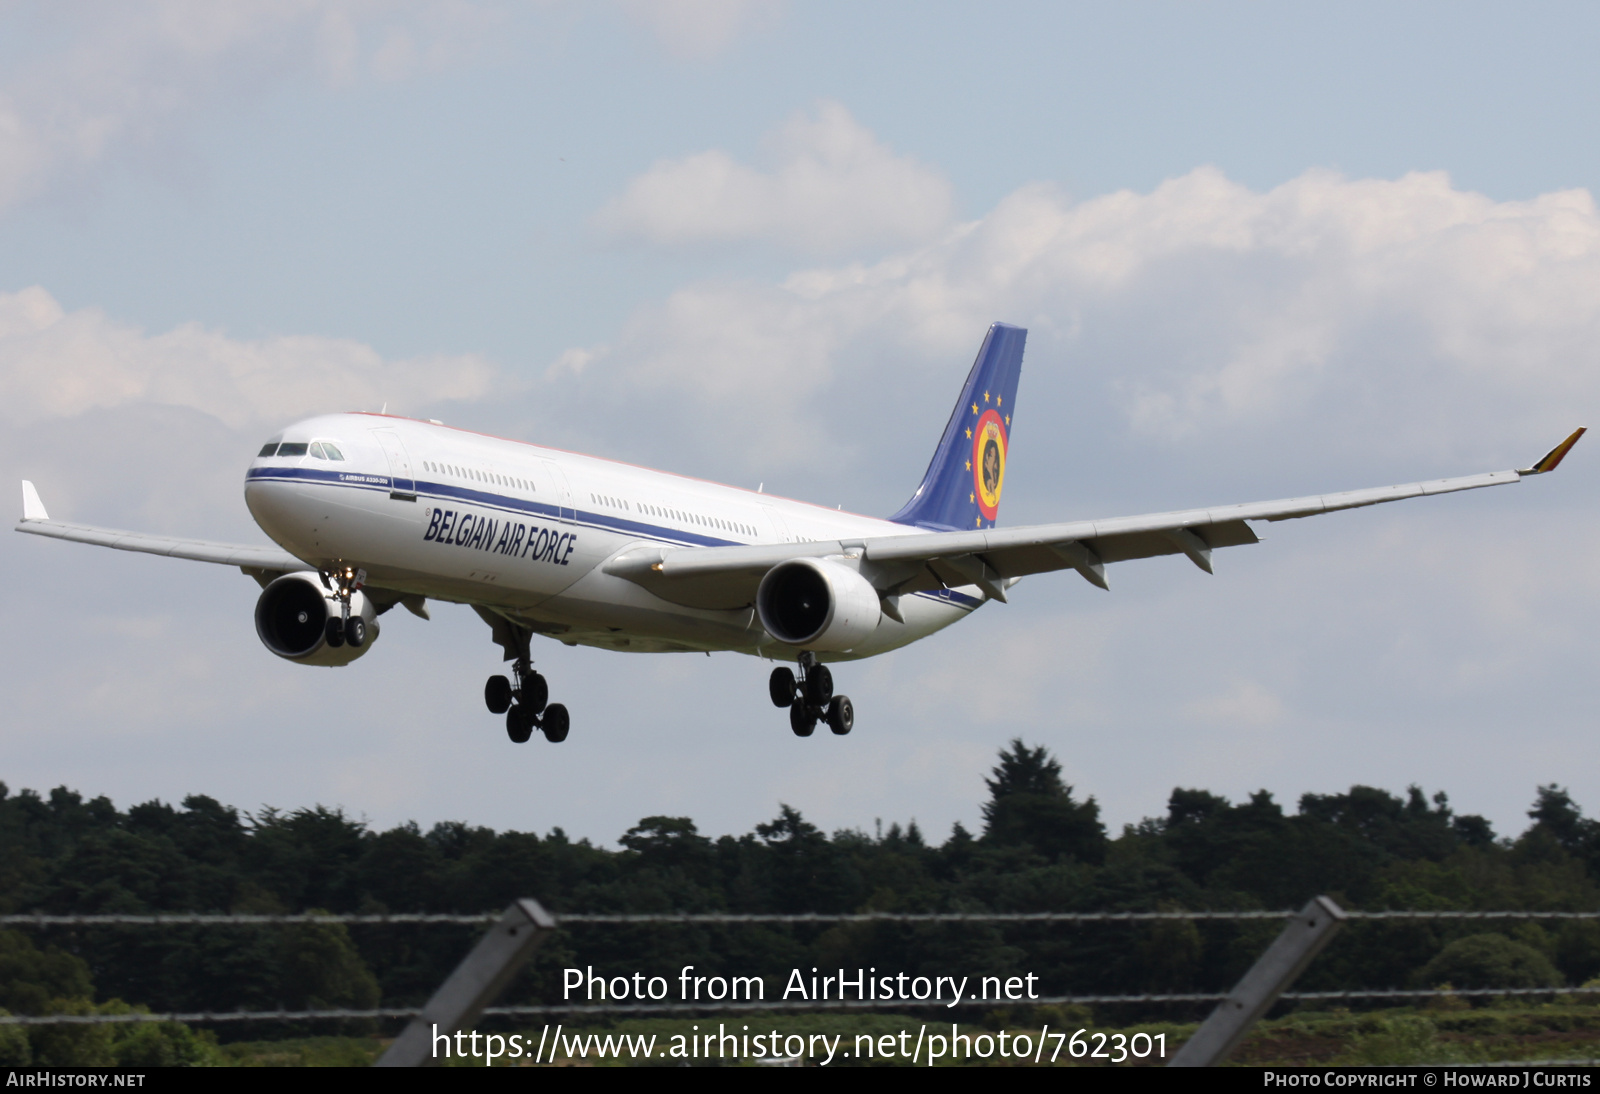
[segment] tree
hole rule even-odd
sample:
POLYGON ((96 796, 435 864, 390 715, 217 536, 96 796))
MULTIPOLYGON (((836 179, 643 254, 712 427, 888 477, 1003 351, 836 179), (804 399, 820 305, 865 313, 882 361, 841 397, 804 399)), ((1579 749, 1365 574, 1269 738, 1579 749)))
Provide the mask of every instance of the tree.
POLYGON ((81 959, 52 947, 40 950, 20 931, 0 930, 0 1006, 14 1013, 29 1014, 46 1013, 47 1004, 51 999, 72 998, 90 999, 94 993, 88 965, 81 959))
POLYGON ((682 817, 651 816, 643 818, 618 840, 625 848, 638 854, 646 864, 666 868, 691 865, 708 857, 712 841, 699 834, 691 818, 682 817))
POLYGON ((1409 860, 1420 859, 1441 860, 1459 845, 1460 836, 1452 824, 1454 818, 1445 793, 1436 793, 1431 807, 1421 788, 1415 785, 1409 787, 1406 802, 1381 789, 1356 785, 1344 794, 1322 795, 1307 793, 1300 798, 1299 814, 1331 824, 1384 852, 1409 860))
POLYGON ((1043 746, 1031 748, 1016 737, 1009 750, 1001 749, 999 763, 985 781, 992 797, 982 810, 985 821, 984 839, 995 846, 1027 846, 1050 860, 1066 857, 1093 864, 1104 863, 1107 841, 1104 826, 1100 821, 1098 805, 1092 797, 1080 804, 1072 796, 1072 787, 1061 782, 1060 765, 1043 746))
POLYGON ((1227 798, 1202 790, 1194 789, 1174 788, 1169 798, 1167 829, 1171 830, 1187 824, 1199 824, 1224 813, 1232 807, 1227 798))
POLYGON ((1532 947, 1495 933, 1484 933, 1465 937, 1450 943, 1422 969, 1418 979, 1429 987, 1446 983, 1457 988, 1526 988, 1549 987, 1561 984, 1562 978, 1546 956, 1532 947))
POLYGON ((756 830, 762 841, 760 853, 755 858, 759 874, 764 880, 767 900, 774 909, 793 912, 841 910, 847 906, 855 886, 839 851, 817 827, 808 822, 791 806, 780 804, 780 814, 771 821, 757 825, 756 830))
POLYGON ((368 1008, 375 1006, 380 996, 378 984, 353 944, 346 925, 338 923, 307 923, 281 928, 276 964, 279 972, 278 992, 282 1005, 289 1009, 368 1008))
POLYGON ((1581 810, 1572 800, 1567 790, 1552 783, 1538 788, 1538 796, 1534 806, 1527 814, 1535 823, 1535 829, 1549 833, 1564 849, 1580 855, 1596 837, 1597 822, 1583 818, 1581 810))

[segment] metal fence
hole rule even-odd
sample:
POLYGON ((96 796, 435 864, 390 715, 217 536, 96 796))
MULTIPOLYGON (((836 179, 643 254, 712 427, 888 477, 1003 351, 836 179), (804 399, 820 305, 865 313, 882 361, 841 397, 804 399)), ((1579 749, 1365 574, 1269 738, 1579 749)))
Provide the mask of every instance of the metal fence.
POLYGON ((1205 1066, 1221 1062, 1276 1002, 1400 1001, 1439 998, 1539 997, 1600 994, 1593 988, 1369 989, 1293 992, 1286 989, 1348 922, 1551 921, 1600 919, 1600 911, 1346 911, 1327 897, 1317 897, 1299 911, 1208 911, 969 913, 735 913, 551 914, 533 900, 517 900, 502 913, 254 914, 170 913, 146 914, 0 914, 0 927, 97 927, 258 926, 324 924, 381 926, 420 925, 488 926, 488 931, 424 1006, 348 1009, 161 1012, 76 1015, 0 1015, 0 1026, 83 1025, 155 1022, 208 1023, 412 1019, 378 1063, 392 1067, 432 1063, 429 1036, 441 1029, 451 1034, 472 1025, 479 1017, 550 1018, 664 1017, 732 1013, 795 1013, 980 1008, 991 1009, 1008 1001, 988 999, 853 1000, 491 1005, 543 939, 558 928, 593 925, 696 925, 969 924, 1052 925, 1278 921, 1285 929, 1230 992, 1056 995, 1011 1002, 1024 1006, 1215 1004, 1214 1010, 1172 1059, 1171 1066, 1205 1066))
MULTIPOLYGON (((894 923, 969 923, 1056 924, 1121 923, 1161 921, 1285 921, 1298 914, 1293 910, 1183 911, 972 913, 640 913, 548 913, 556 928, 580 925, 688 925, 894 923)), ((350 914, 311 912, 271 914, 171 913, 138 914, 54 914, 36 913, 0 915, 0 926, 190 926, 330 924, 359 925, 490 925, 504 913, 372 913, 350 914)), ((1345 921, 1528 920, 1571 920, 1600 919, 1600 911, 1481 911, 1341 910, 1345 921)))

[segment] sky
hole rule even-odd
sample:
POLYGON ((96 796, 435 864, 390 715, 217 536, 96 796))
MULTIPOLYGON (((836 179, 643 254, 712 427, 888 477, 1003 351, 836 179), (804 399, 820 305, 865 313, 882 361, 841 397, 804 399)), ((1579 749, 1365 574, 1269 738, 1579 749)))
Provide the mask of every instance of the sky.
MULTIPOLYGON (((163 2, 0 5, 0 480, 32 479, 57 520, 263 544, 242 503, 242 473, 261 442, 296 417, 346 409, 398 412, 879 515, 897 510, 917 483, 988 323, 1029 327, 1002 525, 1091 518, 1290 496, 1527 466, 1578 425, 1600 424, 1600 146, 1588 138, 1600 99, 1600 9, 1585 4, 797 4, 768 0, 163 2)), ((1600 813, 1596 694, 1600 440, 1587 440, 1554 475, 1509 487, 1268 525, 1260 545, 1218 552, 1212 577, 1177 557, 1114 565, 1106 593, 1070 573, 1032 577, 961 624, 907 649, 835 671, 858 711, 853 734, 796 739, 766 697, 767 664, 737 655, 627 655, 541 643, 534 658, 574 720, 569 741, 512 746, 480 697, 500 654, 470 608, 438 604, 429 622, 392 612, 370 654, 341 670, 302 668, 269 655, 252 630, 256 583, 233 570, 14 535, 0 537, 0 677, 11 711, 0 731, 0 777, 11 789, 65 786, 127 804, 204 793, 244 809, 337 806, 377 826, 452 820, 612 842, 644 815, 690 816, 709 834, 744 833, 788 803, 827 830, 915 820, 931 838, 980 825, 985 773, 1011 738, 1048 746, 1112 829, 1161 813, 1178 785, 1240 797, 1265 788, 1291 809, 1301 794, 1417 784, 1514 835, 1539 785, 1555 782, 1600 813)))

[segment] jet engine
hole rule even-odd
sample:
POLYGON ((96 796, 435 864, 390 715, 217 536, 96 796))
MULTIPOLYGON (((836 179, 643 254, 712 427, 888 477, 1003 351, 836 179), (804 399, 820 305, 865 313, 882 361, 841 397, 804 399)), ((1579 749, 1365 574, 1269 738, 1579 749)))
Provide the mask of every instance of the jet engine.
POLYGON ((281 575, 263 589, 255 609, 255 625, 261 641, 274 654, 297 663, 321 666, 345 665, 363 655, 377 638, 379 628, 375 610, 370 600, 358 590, 350 596, 350 622, 361 621, 361 628, 340 626, 341 605, 335 593, 325 586, 316 574, 295 572, 281 575), (350 642, 346 637, 352 629, 365 631, 358 644, 350 642))
POLYGON ((778 564, 767 571, 757 591, 756 604, 759 616, 768 633, 783 643, 813 650, 846 651, 856 647, 875 631, 881 615, 880 599, 874 587, 855 571, 837 562, 814 558, 797 558, 778 564))

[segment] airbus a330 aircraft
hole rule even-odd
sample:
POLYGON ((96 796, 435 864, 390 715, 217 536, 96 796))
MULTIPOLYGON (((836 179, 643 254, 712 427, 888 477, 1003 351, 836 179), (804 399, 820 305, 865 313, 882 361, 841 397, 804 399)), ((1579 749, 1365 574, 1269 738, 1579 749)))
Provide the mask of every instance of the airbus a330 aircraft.
POLYGON ((426 620, 428 599, 469 604, 489 624, 512 674, 489 677, 484 697, 515 743, 527 742, 536 727, 553 743, 568 737, 569 711, 548 701, 548 682, 531 666, 532 635, 608 649, 641 652, 729 650, 798 664, 772 670, 769 695, 803 738, 823 719, 836 735, 850 733, 855 713, 824 664, 873 656, 911 643, 962 619, 1027 575, 1070 568, 1103 590, 1107 563, 1179 553, 1210 574, 1213 549, 1258 542, 1249 522, 1282 520, 1415 497, 1504 484, 1553 470, 1585 430, 1579 429, 1530 468, 1327 495, 1110 519, 997 529, 1026 330, 998 323, 990 328, 920 486, 900 512, 879 519, 420 421, 364 412, 301 420, 264 444, 245 475, 245 504, 278 549, 159 537, 51 521, 32 483, 24 481, 21 532, 238 567, 263 586, 255 610, 256 630, 268 650, 306 665, 340 666, 365 654, 379 633, 378 617, 399 603, 426 620))

